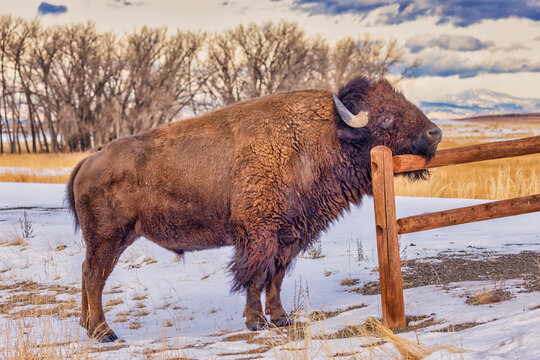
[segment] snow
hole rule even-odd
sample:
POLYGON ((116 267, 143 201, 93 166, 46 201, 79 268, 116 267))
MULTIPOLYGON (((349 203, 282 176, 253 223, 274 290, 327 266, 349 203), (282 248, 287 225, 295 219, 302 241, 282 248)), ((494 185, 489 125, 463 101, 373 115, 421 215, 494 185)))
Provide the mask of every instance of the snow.
POLYGON ((486 89, 470 89, 459 93, 449 94, 435 101, 424 101, 420 102, 420 107, 427 115, 431 119, 444 120, 484 115, 494 114, 538 112, 540 109, 540 99, 534 98, 529 98, 515 97, 504 93, 496 92, 486 89))
MULTIPOLYGON (((231 247, 188 253, 183 263, 173 254, 141 238, 124 253, 107 283, 103 303, 115 298, 123 301, 106 313, 109 324, 125 342, 111 345, 96 344, 87 338, 76 317, 59 318, 54 316, 46 316, 23 322, 27 336, 43 341, 45 328, 49 343, 59 343, 67 349, 83 348, 109 350, 91 354, 94 359, 118 359, 142 357, 147 350, 155 351, 159 358, 178 357, 211 359, 215 358, 234 359, 258 355, 265 359, 298 357, 323 358, 340 353, 357 352, 369 357, 368 349, 360 346, 371 341, 359 337, 291 342, 267 349, 261 349, 262 338, 273 336, 281 339, 279 330, 268 330, 255 334, 245 330, 243 314, 244 296, 229 293, 230 277, 226 270, 232 251, 231 247), (130 310, 125 322, 116 322, 122 313, 130 310), (260 348, 261 354, 240 354, 260 348), (238 337, 238 341, 225 340, 232 336, 238 337), (133 328, 136 321, 141 327, 133 328)), ((519 280, 510 280, 501 285, 514 297, 499 303, 475 306, 467 305, 464 296, 495 287, 493 281, 462 282, 405 289, 406 315, 429 315, 436 323, 421 329, 398 334, 403 338, 436 348, 427 359, 475 359, 540 358, 540 345, 536 331, 540 326, 540 299, 537 292, 520 292, 519 280), (478 322, 483 324, 453 333, 432 331, 467 322, 478 322), (438 344, 464 348, 464 353, 456 354, 444 349, 437 349, 438 344)), ((361 207, 355 207, 336 222, 322 236, 322 258, 299 257, 294 268, 285 279, 281 295, 287 312, 296 307, 304 308, 304 314, 316 310, 330 311, 365 304, 362 308, 346 311, 322 321, 312 321, 310 328, 312 336, 333 333, 351 324, 361 324, 368 316, 381 318, 380 295, 363 295, 349 291, 340 281, 351 278, 359 279, 359 285, 378 280, 374 226, 372 199, 366 198, 361 207), (360 262, 357 255, 359 243, 366 258, 360 262)), ((73 221, 63 202, 65 185, 16 183, 0 183, 0 243, 5 234, 19 233, 25 210, 34 231, 24 246, 0 246, 0 285, 31 280, 39 284, 80 287, 81 265, 86 251, 80 234, 73 231, 73 221)), ((400 239, 403 258, 424 258, 442 253, 499 254, 519 253, 525 250, 540 251, 540 215, 535 213, 403 235, 400 239)), ((399 217, 476 204, 482 200, 397 197, 397 212, 399 217)), ((0 348, 16 341, 20 320, 9 319, 4 313, 0 318, 0 348)), ((79 301, 79 294, 62 293, 56 296, 64 302, 79 301)), ((0 290, 0 302, 13 294, 6 290, 0 290)), ((378 348, 395 352, 390 343, 378 348)), ((307 321, 303 315, 297 321, 307 321)))

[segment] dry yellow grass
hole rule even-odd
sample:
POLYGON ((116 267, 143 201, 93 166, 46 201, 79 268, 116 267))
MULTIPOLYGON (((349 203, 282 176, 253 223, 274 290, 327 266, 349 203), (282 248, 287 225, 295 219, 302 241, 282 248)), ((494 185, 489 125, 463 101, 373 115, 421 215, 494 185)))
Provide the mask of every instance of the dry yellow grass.
POLYGON ((68 153, 46 154, 4 154, 0 155, 0 167, 17 167, 28 168, 34 170, 59 170, 64 168, 73 167, 81 160, 89 154, 87 153, 68 153))
POLYGON ((40 284, 30 281, 21 281, 13 283, 6 283, 0 280, 0 290, 2 294, 0 298, 0 313, 4 318, 0 328, 0 359, 13 360, 39 359, 48 360, 73 359, 90 359, 89 350, 92 344, 91 342, 79 342, 62 323, 51 319, 64 320, 68 318, 78 317, 79 312, 77 308, 78 302, 74 297, 81 290, 70 287, 40 284), (66 300, 57 298, 57 295, 73 295, 66 300))
POLYGON ((500 302, 511 299, 512 296, 511 293, 503 289, 496 289, 492 290, 486 290, 482 291, 466 300, 467 305, 481 305, 492 304, 500 302))
POLYGON ((73 359, 74 360, 86 360, 95 358, 90 352, 92 342, 84 343, 78 341, 74 342, 67 341, 62 337, 57 338, 51 324, 47 322, 42 324, 39 336, 36 336, 34 329, 28 324, 33 320, 23 319, 17 320, 8 320, 6 335, 2 340, 5 341, 2 345, 10 344, 7 346, 0 346, 0 359, 13 360, 28 360, 32 359, 55 360, 73 359), (71 344, 71 346, 66 345, 71 344))
POLYGON ((26 245, 26 243, 22 237, 20 235, 17 230, 13 230, 9 231, 4 233, 5 234, 0 235, 0 247, 7 246, 21 246, 26 245))
MULTIPOLYGON (((3 330, 0 334, 0 343, 10 346, 0 346, 0 359, 42 359, 46 360, 99 358, 98 353, 120 350, 127 345, 100 346, 91 341, 82 341, 67 327, 60 323, 51 321, 52 317, 62 319, 79 316, 78 295, 81 289, 52 286, 26 281, 3 285, 0 280, 0 291, 4 291, 0 307, 0 313, 11 315, 3 324, 3 330), (60 294, 72 294, 68 301, 56 297, 60 294)), ((337 332, 322 331, 325 319, 336 316, 333 312, 318 311, 317 320, 309 320, 305 322, 295 322, 291 327, 277 328, 272 332, 263 333, 241 332, 215 341, 221 341, 242 344, 246 343, 259 345, 254 349, 244 350, 221 355, 243 357, 249 355, 256 355, 273 351, 276 359, 310 359, 316 352, 330 359, 348 357, 359 359, 367 359, 416 360, 443 349, 458 356, 463 350, 453 346, 431 345, 422 343, 419 339, 412 341, 398 335, 373 318, 368 318, 364 323, 358 324, 351 323, 344 329, 337 332)), ((171 347, 167 337, 163 337, 163 350, 151 345, 136 355, 152 354, 152 359, 170 359, 172 348, 183 355, 179 358, 187 358, 184 353, 190 348, 177 345, 171 347)), ((130 330, 137 330, 143 327, 143 322, 129 317, 143 317, 149 315, 145 310, 136 311, 130 310, 116 314, 115 323, 125 323, 130 330)), ((163 329, 173 327, 173 323, 167 320, 163 325, 163 329)), ((346 311, 364 306, 355 306, 342 311, 346 311)), ((414 332, 416 324, 407 329, 414 332)))
POLYGON ((400 176, 395 179, 396 194, 402 196, 420 196, 427 197, 460 198, 492 199, 497 200, 536 194, 540 192, 540 153, 516 158, 502 159, 437 168, 430 170, 431 175, 428 181, 411 182, 407 178, 400 176))
MULTIPOLYGON (((344 329, 333 334, 317 335, 312 333, 318 326, 321 331, 320 323, 294 323, 290 328, 276 329, 277 333, 281 334, 281 338, 265 339, 261 336, 250 342, 260 344, 260 349, 251 350, 250 353, 262 353, 272 349, 276 359, 310 359, 316 353, 329 359, 348 358, 367 360, 381 359, 404 360, 419 360, 439 350, 445 350, 454 355, 459 355, 465 351, 455 346, 435 345, 422 344, 417 337, 417 341, 412 341, 399 336, 375 318, 368 317, 364 323, 358 324, 351 323, 344 329), (331 341, 336 339, 348 340, 337 345, 331 341), (320 343, 320 348, 314 345, 315 340, 320 343)), ((231 355, 239 355, 244 353, 234 353, 231 355)), ((250 339, 244 339, 249 343, 250 339)))
MULTIPOLYGON (((540 154, 472 163, 432 169, 430 171, 431 175, 428 181, 422 181, 412 182, 403 176, 395 177, 395 185, 396 195, 405 196, 488 199, 499 200, 536 194, 540 193, 540 154)), ((462 125, 442 125, 443 134, 443 142, 439 145, 439 149, 445 149, 513 138, 520 138, 534 136, 540 129, 540 121, 521 122, 517 121, 513 122, 497 121, 490 121, 466 122, 462 125), (505 131, 509 131, 507 135, 502 135, 505 131)))
POLYGON ((47 183, 62 184, 67 183, 69 176, 68 174, 64 175, 46 175, 32 174, 16 173, 8 171, 0 174, 0 182, 13 182, 36 183, 47 183))
POLYGON ((22 168, 30 170, 29 172, 20 172, 10 171, 0 172, 0 181, 5 182, 26 182, 49 183, 66 183, 69 176, 68 174, 51 175, 43 174, 39 174, 39 171, 48 170, 60 170, 73 167, 81 160, 88 155, 88 153, 50 154, 32 154, 25 153, 21 154, 4 154, 0 155, 0 167, 7 167, 22 168))

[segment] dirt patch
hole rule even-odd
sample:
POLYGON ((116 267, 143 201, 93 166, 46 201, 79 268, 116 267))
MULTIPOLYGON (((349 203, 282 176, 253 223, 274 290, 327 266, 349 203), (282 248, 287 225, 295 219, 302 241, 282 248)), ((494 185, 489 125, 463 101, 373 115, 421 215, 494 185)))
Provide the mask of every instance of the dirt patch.
POLYGON ((129 345, 109 345, 107 346, 95 347, 91 347, 90 350, 90 352, 95 353, 102 353, 112 351, 120 350, 129 347, 129 345))
POLYGON ((332 355, 332 358, 343 357, 349 357, 353 359, 355 359, 359 352, 342 352, 340 353, 336 353, 332 355))
POLYGON ((260 354, 268 351, 274 347, 280 345, 284 343, 284 341, 282 342, 273 338, 263 337, 256 337, 261 334, 255 333, 247 333, 243 332, 245 333, 241 333, 228 336, 222 339, 222 341, 231 342, 244 341, 249 344, 259 345, 256 348, 240 352, 220 353, 219 356, 232 356, 247 355, 260 354))
POLYGON ((257 335, 260 335, 258 333, 250 332, 251 333, 244 332, 242 333, 236 334, 228 336, 222 339, 222 341, 230 342, 245 341, 250 344, 253 344, 260 343, 260 341, 255 339, 257 335))
POLYGON ((355 279, 348 278, 346 279, 341 280, 341 285, 344 286, 352 286, 357 285, 360 281, 360 280, 355 278, 355 279))
MULTIPOLYGON (((471 258, 466 255, 445 255, 441 254, 434 258, 403 261, 403 288, 411 288, 429 285, 444 285, 452 282, 475 281, 521 279, 525 280, 522 285, 527 292, 540 291, 540 252, 525 251, 518 254, 491 255, 483 254, 476 255, 485 258, 471 258)), ((365 295, 371 295, 380 294, 379 281, 371 281, 360 287, 352 288, 348 292, 356 292, 365 295)))
MULTIPOLYGON (((380 294, 380 286, 379 281, 370 281, 359 287, 352 288, 348 290, 351 293, 355 292, 364 295, 373 295, 380 294)), ((405 285, 405 283, 403 288, 407 288, 405 285)))
MULTIPOLYGON (((143 355, 144 359, 155 359, 152 355, 156 355, 161 354, 167 352, 174 352, 183 350, 183 347, 182 349, 171 347, 165 347, 167 348, 157 349, 148 349, 144 350, 141 354, 143 355)), ((195 360, 194 359, 183 357, 178 357, 170 358, 172 357, 167 357, 167 359, 191 360, 195 360)), ((162 356, 158 356, 158 358, 164 358, 163 355, 162 356)))
POLYGON ((344 312, 367 307, 367 305, 363 304, 359 304, 361 305, 356 305, 350 306, 344 309, 339 309, 332 311, 325 311, 321 310, 313 311, 310 315, 309 313, 308 318, 312 321, 318 321, 334 317, 344 312))
MULTIPOLYGON (((248 355, 259 354, 264 353, 271 349, 273 347, 271 346, 261 346, 261 347, 254 349, 241 352, 221 353, 217 355, 220 356, 229 356, 248 355)), ((254 359, 261 358, 261 356, 257 357, 249 357, 249 359, 254 359)))
POLYGON ((434 320, 434 314, 430 315, 416 315, 406 316, 406 322, 407 326, 403 329, 394 329, 393 331, 395 334, 413 331, 429 327, 430 326, 441 324, 444 321, 438 321, 434 320))
POLYGON ((198 343, 186 345, 181 348, 182 350, 187 349, 200 349, 204 348, 209 345, 213 344, 213 342, 196 342, 198 343))
POLYGON ((456 324, 450 325, 441 329, 434 330, 431 332, 457 332, 471 328, 475 327, 479 325, 485 324, 485 322, 465 322, 467 323, 456 324))
MULTIPOLYGON (((359 325, 350 325, 332 334, 321 337, 314 337, 314 339, 339 339, 357 337, 367 337, 374 336, 379 331, 373 325, 377 323, 382 323, 382 319, 378 319, 368 318, 365 322, 359 325)), ((442 323, 442 321, 435 321, 432 315, 415 315, 413 316, 406 316, 406 328, 391 330, 395 334, 417 330, 442 323)), ((380 341, 375 343, 366 345, 367 346, 372 346, 381 345, 380 341)))
POLYGON ((271 349, 291 342, 304 340, 308 324, 303 322, 294 322, 292 325, 279 328, 271 328, 275 331, 272 331, 270 336, 262 336, 261 333, 253 332, 244 332, 227 336, 222 339, 222 341, 231 342, 244 341, 249 344, 257 345, 259 347, 242 352, 234 353, 224 353, 219 355, 222 356, 260 354, 268 351, 271 349))

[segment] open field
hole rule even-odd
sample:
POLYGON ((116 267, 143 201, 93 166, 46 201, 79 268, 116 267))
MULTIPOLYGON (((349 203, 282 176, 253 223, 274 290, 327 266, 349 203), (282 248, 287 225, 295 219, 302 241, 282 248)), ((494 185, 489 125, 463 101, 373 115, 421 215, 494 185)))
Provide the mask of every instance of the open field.
POLYGON ((73 167, 82 159, 88 155, 88 153, 65 153, 49 154, 45 153, 39 154, 32 154, 24 153, 22 154, 4 154, 0 155, 0 167, 15 167, 28 168, 34 170, 60 170, 73 167))
MULTIPOLYGON (((400 239, 408 328, 393 332, 379 324, 381 316, 373 206, 369 197, 361 207, 355 207, 323 234, 317 251, 307 252, 297 259, 295 268, 284 280, 282 297, 286 310, 292 312, 297 324, 287 328, 250 332, 245 329, 243 316, 244 295, 229 293, 227 267, 232 251, 230 247, 187 253, 183 264, 170 252, 142 238, 126 250, 106 284, 103 301, 108 322, 122 340, 112 344, 98 344, 88 338, 79 324, 81 264, 85 255, 85 248, 79 234, 73 234, 72 219, 62 204, 64 186, 53 184, 0 183, 0 291, 0 359, 210 359, 452 359, 531 358, 540 351, 536 333, 540 323, 540 269, 538 263, 540 256, 539 224, 531 214, 404 235, 400 239)), ((478 200, 397 197, 398 217, 481 203, 478 200)))

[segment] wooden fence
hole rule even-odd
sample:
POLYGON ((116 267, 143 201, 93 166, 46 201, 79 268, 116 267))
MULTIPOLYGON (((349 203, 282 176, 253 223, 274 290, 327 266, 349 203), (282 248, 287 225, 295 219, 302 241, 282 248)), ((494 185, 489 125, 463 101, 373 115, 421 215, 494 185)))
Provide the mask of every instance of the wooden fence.
POLYGON ((540 153, 540 136, 516 140, 488 143, 442 150, 437 151, 435 156, 427 165, 424 158, 414 155, 402 155, 392 156, 391 150, 384 146, 374 147, 371 151, 371 160, 376 231, 383 319, 384 323, 391 328, 405 328, 406 324, 398 235, 448 226, 508 216, 540 211, 540 194, 486 203, 478 205, 396 219, 396 213, 394 189, 394 174, 430 168, 494 159, 540 153))

